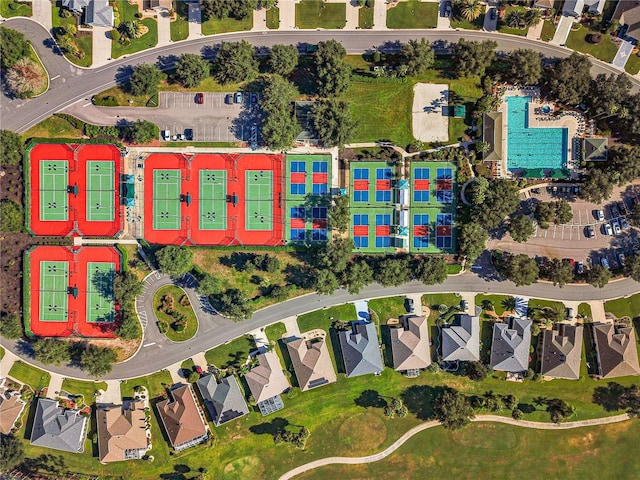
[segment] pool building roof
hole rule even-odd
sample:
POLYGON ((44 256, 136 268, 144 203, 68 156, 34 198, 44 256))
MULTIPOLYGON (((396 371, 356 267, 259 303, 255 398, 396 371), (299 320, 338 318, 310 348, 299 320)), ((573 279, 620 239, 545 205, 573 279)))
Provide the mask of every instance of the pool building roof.
POLYGON ((583 155, 583 159, 586 161, 606 161, 608 152, 608 138, 596 138, 592 137, 590 138, 585 138, 583 141, 583 147, 582 151, 583 155))
POLYGON ((483 140, 490 145, 490 149, 484 156, 485 161, 502 161, 502 135, 503 123, 502 112, 499 112, 489 112, 484 114, 483 127, 483 140))

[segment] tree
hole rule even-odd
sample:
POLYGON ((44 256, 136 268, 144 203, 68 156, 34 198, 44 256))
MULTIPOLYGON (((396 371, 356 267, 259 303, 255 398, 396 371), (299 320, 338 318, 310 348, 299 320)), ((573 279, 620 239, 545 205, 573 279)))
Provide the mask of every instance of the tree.
POLYGON ((561 288, 568 283, 572 282, 574 278, 573 268, 570 262, 561 260, 554 258, 547 264, 546 269, 547 276, 553 283, 561 288))
POLYGON ((213 298, 214 307, 223 314, 236 319, 244 319, 249 318, 253 314, 254 308, 253 304, 249 298, 239 289, 229 289, 221 294, 214 296, 213 298))
POLYGON ((640 388, 636 384, 625 386, 615 382, 608 382, 606 387, 603 386, 595 388, 593 396, 593 402, 601 406, 608 412, 620 410, 626 410, 628 414, 635 416, 640 415, 640 388))
POLYGON ((509 28, 522 29, 526 28, 525 11, 520 9, 513 9, 506 17, 505 22, 509 28))
POLYGON ((533 234, 535 230, 535 227, 533 222, 528 216, 519 214, 514 216, 511 220, 509 226, 509 232, 514 241, 521 243, 526 242, 533 234))
POLYGON ((157 94, 160 81, 166 79, 166 76, 159 68, 152 64, 141 64, 133 66, 133 72, 130 78, 129 83, 131 93, 136 96, 147 95, 153 95, 157 94))
POLYGON ((12 434, 7 435, 3 434, 0 434, 0 463, 4 472, 10 472, 24 461, 25 456, 22 442, 12 434))
POLYGON ((435 400, 433 407, 434 416, 436 420, 440 421, 444 428, 451 430, 459 429, 467 425, 475 416, 474 411, 467 396, 449 387, 445 387, 445 391, 435 400))
POLYGON ((570 204, 565 200, 561 200, 555 203, 555 224, 567 224, 572 220, 573 216, 572 208, 570 204))
POLYGON ((318 90, 318 94, 322 97, 339 97, 346 93, 350 83, 351 67, 343 60, 347 52, 340 42, 333 40, 318 42, 318 47, 315 54, 318 90))
POLYGON ((126 129, 125 136, 128 140, 136 144, 143 144, 151 142, 151 141, 159 138, 159 129, 157 125, 147 120, 137 120, 126 129))
POLYGON ((542 76, 542 66, 540 53, 527 49, 519 49, 514 51, 510 55, 510 76, 513 82, 526 85, 534 85, 538 84, 542 76))
POLYGON ((269 61, 269 65, 272 72, 284 76, 288 75, 294 70, 298 63, 299 59, 299 53, 297 48, 293 45, 289 45, 275 44, 271 49, 269 61))
POLYGON ((117 361, 117 353, 115 349, 104 347, 100 347, 95 345, 89 344, 83 350, 80 357, 80 367, 93 377, 101 377, 111 372, 113 364, 117 361))
POLYGON ((316 102, 312 111, 312 120, 314 128, 322 142, 328 146, 338 146, 342 148, 349 141, 355 130, 356 124, 351 115, 348 102, 335 99, 316 102))
POLYGON ((263 91, 263 98, 261 104, 264 115, 262 127, 262 135, 268 147, 273 150, 282 150, 290 147, 301 130, 293 114, 293 102, 298 93, 294 85, 290 82, 277 75, 272 75, 266 79, 263 91))
POLYGON ((426 285, 430 285, 443 283, 448 278, 448 271, 446 262, 443 257, 431 256, 417 256, 414 260, 414 278, 420 281, 426 285))
POLYGON ((637 205, 634 205, 630 212, 630 213, 627 217, 628 222, 633 226, 638 227, 640 227, 640 204, 635 204, 637 205))
POLYGON ((240 42, 223 43, 220 47, 213 62, 213 76, 220 84, 237 83, 243 81, 251 80, 256 77, 258 70, 258 62, 255 56, 254 47, 244 39, 240 42))
POLYGON ((316 290, 319 294, 324 295, 332 295, 339 286, 338 280, 335 274, 332 271, 324 269, 317 272, 316 281, 316 290))
POLYGON ((333 199, 333 205, 329 212, 329 223, 331 227, 336 229, 339 232, 343 233, 347 231, 349 227, 350 215, 350 200, 348 196, 344 195, 342 196, 335 196, 333 199))
POLYGON ((488 370, 486 366, 482 362, 478 361, 472 361, 466 363, 464 372, 466 376, 470 379, 476 381, 481 381, 485 380, 488 374, 488 370))
POLYGON ((539 269, 536 261, 525 254, 520 254, 518 255, 512 255, 507 258, 504 267, 504 273, 507 278, 512 281, 518 286, 530 285, 538 279, 539 275, 539 269))
POLYGON ((627 258, 625 262, 625 274, 634 280, 640 283, 640 254, 636 253, 627 258))
POLYGON ((161 270, 165 273, 175 278, 179 278, 191 269, 193 264, 193 251, 185 247, 172 245, 169 245, 159 250, 156 254, 156 259, 161 270))
POLYGON ((0 231, 5 232, 22 232, 24 225, 24 216, 23 207, 14 201, 8 199, 0 200, 0 231))
POLYGON ((549 223, 555 220, 555 213, 556 211, 555 207, 554 202, 541 202, 536 205, 536 209, 534 215, 537 222, 541 229, 545 229, 549 228, 549 223))
POLYGON ((200 0, 200 4, 202 17, 203 22, 212 18, 222 19, 228 16, 230 12, 231 8, 231 1, 227 0, 200 0))
POLYGON ((590 74, 591 64, 590 60, 585 56, 574 51, 569 57, 559 60, 553 67, 548 70, 549 81, 548 82, 551 93, 557 100, 563 103, 574 105, 582 102, 589 89, 591 82, 591 78, 590 74))
POLYGON ((210 70, 210 64, 199 55, 186 53, 181 55, 176 65, 175 78, 183 87, 188 88, 198 87, 203 80, 209 76, 210 70))
POLYGON ((597 118, 605 115, 612 116, 622 108, 629 94, 632 84, 626 75, 623 73, 618 75, 612 74, 608 76, 604 74, 599 74, 590 82, 589 95, 585 98, 589 108, 589 113, 591 117, 597 118))
POLYGON ((619 185, 623 185, 636 179, 640 174, 640 147, 636 146, 624 146, 620 147, 616 146, 609 149, 609 159, 608 164, 605 168, 610 172, 612 180, 619 185))
POLYGON ((20 98, 25 98, 29 97, 43 89, 47 81, 46 73, 43 70, 37 63, 30 59, 25 57, 17 61, 8 71, 6 75, 6 84, 11 93, 20 98))
POLYGON ((514 420, 518 420, 522 419, 524 414, 520 409, 516 408, 512 410, 512 417, 514 420))
POLYGON ((114 296, 118 304, 125 309, 132 308, 136 297, 142 294, 143 288, 143 284, 133 272, 128 269, 117 274, 114 280, 113 286, 114 296))
POLYGON ((552 422, 557 424, 560 423, 569 416, 573 415, 574 411, 572 406, 565 401, 561 399, 550 399, 545 402, 547 406, 546 410, 550 415, 552 422))
POLYGON ((467 186, 465 193, 467 200, 474 205, 478 205, 484 203, 486 193, 489 187, 489 182, 487 178, 483 177, 476 177, 475 181, 474 181, 467 186))
POLYGON ((466 20, 471 22, 479 17, 484 10, 484 4, 477 0, 461 0, 458 6, 462 18, 466 20))
POLYGON ((525 11, 524 17, 525 27, 528 27, 537 25, 541 22, 542 18, 542 13, 541 9, 537 8, 531 8, 525 11))
POLYGON ((611 196, 615 183, 611 172, 606 171, 599 169, 590 169, 585 177, 579 193, 580 197, 590 202, 599 204, 611 196))
POLYGON ((0 334, 4 337, 10 339, 16 339, 21 338, 23 333, 21 320, 18 314, 14 313, 10 313, 5 315, 0 318, 0 334))
POLYGON ((23 158, 23 143, 19 134, 9 130, 0 130, 0 165, 8 166, 11 165, 19 165, 23 158))
POLYGON ((15 30, 4 27, 0 27, 0 66, 5 69, 11 68, 17 61, 28 56, 30 53, 31 46, 23 34, 15 30))
POLYGON ((497 42, 491 40, 482 42, 467 41, 461 38, 458 43, 453 46, 453 54, 457 57, 456 68, 457 73, 459 77, 478 76, 483 76, 487 67, 489 67, 493 61, 495 56, 495 50, 497 46, 497 42))
POLYGON ((518 190, 514 183, 505 179, 493 179, 489 183, 485 196, 485 200, 483 204, 473 205, 472 210, 473 216, 478 220, 479 224, 487 229, 493 229, 500 225, 504 218, 513 213, 520 201, 518 190))
POLYGON ((593 265, 586 273, 586 279, 589 284, 595 287, 600 288, 604 288, 607 284, 611 276, 610 270, 600 265, 593 265))
POLYGON ((139 38, 147 32, 147 27, 140 22, 136 20, 130 20, 121 23, 118 27, 118 30, 121 36, 121 40, 130 40, 139 38))
POLYGON ((481 225, 475 222, 465 223, 459 228, 458 239, 458 252, 460 256, 465 257, 468 263, 471 264, 481 255, 485 248, 486 243, 488 239, 488 233, 481 225))
POLYGON ((36 360, 46 365, 51 364, 59 365, 63 362, 69 361, 70 357, 69 344, 64 341, 52 338, 41 338, 32 344, 36 360))
POLYGON ((362 288, 373 282, 374 271, 365 261, 356 261, 349 265, 346 271, 346 279, 347 289, 350 294, 356 294, 360 292, 362 288))
POLYGON ((122 316, 116 334, 121 338, 125 340, 130 340, 139 339, 142 334, 141 326, 135 313, 132 308, 122 311, 122 316))
POLYGON ((434 53, 430 43, 423 38, 419 41, 414 39, 410 40, 402 46, 401 55, 403 58, 403 64, 407 66, 406 75, 414 76, 424 72, 434 64, 434 53))
POLYGON ((408 282, 410 279, 409 263, 407 257, 384 257, 379 261, 376 269, 374 275, 375 280, 383 286, 397 286, 408 282))
POLYGON ((327 242, 323 251, 318 252, 317 258, 320 269, 325 269, 333 271, 338 275, 345 271, 352 256, 354 245, 353 241, 349 238, 339 237, 334 237, 331 242, 327 242))
POLYGON ((218 293, 221 289, 221 284, 220 279, 216 276, 212 274, 207 273, 203 277, 199 282, 196 288, 197 292, 201 295, 209 296, 218 293))

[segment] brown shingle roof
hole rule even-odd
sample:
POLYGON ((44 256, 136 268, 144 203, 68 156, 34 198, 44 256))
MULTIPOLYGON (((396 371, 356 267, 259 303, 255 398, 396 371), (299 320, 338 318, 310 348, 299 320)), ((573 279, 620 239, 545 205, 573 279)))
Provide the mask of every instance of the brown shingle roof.
POLYGON ((640 369, 635 335, 632 327, 627 327, 615 326, 610 323, 594 323, 593 327, 599 371, 600 376, 604 378, 611 378, 632 375, 640 375, 640 369))
POLYGON ((162 401, 157 404, 157 409, 171 443, 175 447, 206 434, 207 430, 198 410, 190 385, 184 385, 169 391, 173 401, 167 400, 162 401))
POLYGON ((146 450, 148 446, 144 407, 143 402, 129 402, 126 407, 122 405, 105 405, 99 406, 96 414, 97 422, 99 455, 100 461, 105 463, 125 460, 125 450, 146 450))
POLYGON ((335 382, 337 378, 331 361, 326 343, 323 339, 317 339, 313 341, 306 341, 301 338, 295 338, 287 342, 287 347, 296 375, 299 385, 302 391, 319 386, 335 382))
POLYGON ((394 369, 400 371, 415 369, 422 369, 428 367, 431 363, 431 358, 428 334, 428 326, 425 316, 406 315, 401 319, 402 327, 390 329, 394 369))
POLYGON ((21 400, 19 395, 11 394, 3 387, 0 390, 0 432, 6 435, 10 433, 16 421, 24 409, 25 403, 21 400))
POLYGON ((543 339, 541 365, 541 374, 547 376, 556 378, 579 379, 580 373, 581 354, 583 334, 583 327, 566 324, 555 324, 552 330, 543 330, 543 339))
POLYGON ((272 350, 256 356, 259 365, 251 369, 251 371, 245 375, 245 379, 253 396, 255 401, 258 403, 271 398, 284 392, 290 388, 289 382, 285 376, 277 356, 272 350))
POLYGON ((636 40, 640 41, 640 0, 627 0, 623 1, 619 1, 616 8, 613 18, 618 19, 620 23, 628 26, 626 33, 626 35, 636 40))
POLYGON ((490 145, 490 150, 484 154, 484 161, 500 161, 502 158, 502 112, 491 112, 485 113, 483 117, 483 141, 490 145))

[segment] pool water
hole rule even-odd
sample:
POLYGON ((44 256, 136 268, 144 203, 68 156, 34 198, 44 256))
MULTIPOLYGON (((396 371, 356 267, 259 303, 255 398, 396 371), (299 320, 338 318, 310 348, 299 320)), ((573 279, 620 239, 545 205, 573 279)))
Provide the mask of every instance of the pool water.
POLYGON ((507 170, 538 169, 559 169, 566 168, 568 151, 568 128, 530 128, 528 124, 528 113, 531 96, 509 96, 507 100, 507 170))

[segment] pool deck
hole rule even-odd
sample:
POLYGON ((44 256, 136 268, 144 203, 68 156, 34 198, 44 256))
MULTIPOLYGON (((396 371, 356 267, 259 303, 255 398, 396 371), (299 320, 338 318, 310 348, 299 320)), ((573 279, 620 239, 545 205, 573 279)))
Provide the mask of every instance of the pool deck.
POLYGON ((568 150, 567 155, 568 169, 573 172, 574 168, 573 142, 575 138, 581 138, 583 135, 579 133, 579 121, 576 115, 570 114, 555 117, 550 115, 543 115, 534 113, 536 109, 552 103, 540 100, 539 90, 535 89, 521 89, 513 87, 509 87, 501 97, 502 101, 498 109, 506 120, 502 124, 502 137, 501 158, 505 159, 500 163, 499 176, 503 178, 509 178, 513 174, 508 170, 507 157, 506 158, 508 135, 508 112, 507 97, 514 96, 530 96, 532 99, 530 103, 528 123, 529 128, 568 128, 568 150))

